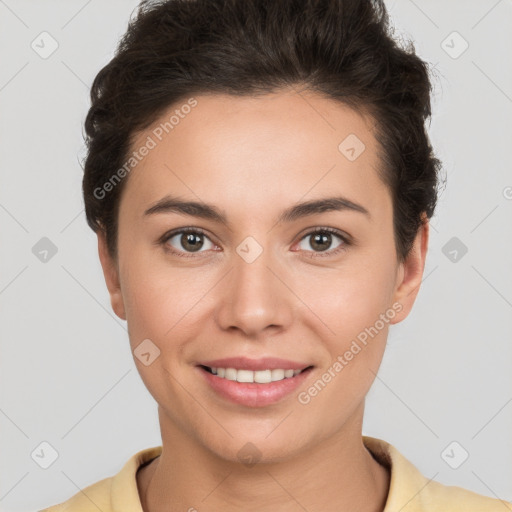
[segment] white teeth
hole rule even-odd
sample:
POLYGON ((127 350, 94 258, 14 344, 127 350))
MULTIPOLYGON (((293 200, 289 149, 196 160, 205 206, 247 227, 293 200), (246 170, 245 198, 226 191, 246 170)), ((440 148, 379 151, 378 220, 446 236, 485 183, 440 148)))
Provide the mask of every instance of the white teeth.
POLYGON ((225 378, 229 380, 236 380, 237 378, 237 370, 232 368, 226 368, 225 371, 225 378))
POLYGON ((239 382, 254 382, 254 372, 249 370, 238 370, 236 373, 236 380, 239 382))
POLYGON ((254 371, 254 382, 261 383, 268 383, 272 382, 272 375, 271 370, 264 370, 260 371, 254 371))
POLYGON ((280 380, 284 379, 285 375, 285 370, 281 369, 272 369, 271 372, 271 380, 274 381, 280 380))
POLYGON ((293 377, 299 374, 303 370, 281 369, 270 369, 255 371, 241 369, 212 367, 211 369, 213 374, 217 375, 218 377, 243 383, 262 383, 262 384, 279 381, 284 379, 293 377))

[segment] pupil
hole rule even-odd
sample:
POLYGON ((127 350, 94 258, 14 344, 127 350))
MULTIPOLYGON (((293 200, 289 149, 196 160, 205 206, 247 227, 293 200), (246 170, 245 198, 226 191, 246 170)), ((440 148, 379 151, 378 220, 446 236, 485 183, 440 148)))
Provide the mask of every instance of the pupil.
POLYGON ((199 239, 199 236, 193 233, 189 233, 184 235, 185 239, 185 243, 182 242, 184 247, 188 247, 186 246, 189 245, 191 250, 196 251, 201 248, 202 243, 200 239, 199 239), (200 242, 196 242, 198 238, 200 242))
MULTIPOLYGON (((324 245, 329 239, 330 235, 328 234, 316 234, 314 237, 314 243, 316 246, 317 239, 321 239, 320 243, 321 245, 323 240, 324 245)), ((325 250, 328 248, 324 246, 325 247, 319 247, 320 250, 325 250)))

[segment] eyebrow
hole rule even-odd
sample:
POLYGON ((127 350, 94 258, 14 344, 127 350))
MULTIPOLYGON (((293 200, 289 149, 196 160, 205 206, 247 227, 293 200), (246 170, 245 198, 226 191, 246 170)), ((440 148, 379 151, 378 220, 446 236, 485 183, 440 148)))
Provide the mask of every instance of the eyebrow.
MULTIPOLYGON (((372 218, 370 212, 364 207, 344 197, 338 196, 318 199, 296 204, 285 210, 281 213, 277 221, 279 223, 283 222, 289 223, 301 218, 329 211, 354 211, 364 214, 370 221, 372 218)), ((178 213, 214 221, 229 226, 229 222, 227 218, 216 206, 201 202, 180 200, 179 198, 167 195, 154 204, 144 212, 144 216, 162 213, 178 213)))

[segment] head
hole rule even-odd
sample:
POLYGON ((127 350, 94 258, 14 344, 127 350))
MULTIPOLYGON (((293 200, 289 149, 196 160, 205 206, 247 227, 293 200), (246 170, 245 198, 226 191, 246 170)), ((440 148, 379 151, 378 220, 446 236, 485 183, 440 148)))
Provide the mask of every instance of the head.
POLYGON ((86 120, 87 150, 83 188, 88 223, 98 236, 99 253, 114 312, 127 321, 132 350, 147 339, 160 353, 149 366, 134 358, 142 378, 168 424, 216 455, 234 461, 244 443, 251 441, 268 460, 283 459, 361 423, 363 403, 380 364, 390 326, 408 316, 420 286, 428 242, 428 222, 435 210, 440 162, 434 157, 424 124, 430 115, 430 83, 427 67, 410 46, 402 49, 391 37, 384 3, 366 0, 175 0, 164 2, 143 2, 121 41, 113 60, 98 73, 91 91, 92 104, 86 120), (200 363, 234 356, 255 359, 270 356, 297 361, 310 367, 310 377, 291 395, 264 407, 231 403, 220 397, 204 382, 200 363), (268 435, 292 409, 293 418, 268 435))

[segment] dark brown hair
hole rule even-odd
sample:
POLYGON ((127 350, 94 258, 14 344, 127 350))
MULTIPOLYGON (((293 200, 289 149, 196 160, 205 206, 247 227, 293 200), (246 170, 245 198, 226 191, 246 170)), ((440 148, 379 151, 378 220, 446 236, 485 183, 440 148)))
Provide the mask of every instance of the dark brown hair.
POLYGON ((403 261, 409 252, 425 211, 428 218, 433 215, 437 200, 438 174, 441 164, 432 151, 425 125, 431 114, 430 94, 431 88, 427 64, 417 56, 412 42, 404 49, 393 39, 387 12, 382 0, 146 0, 141 2, 118 46, 114 57, 97 75, 91 89, 91 106, 85 121, 87 152, 84 165, 83 190, 87 220, 92 230, 105 230, 110 255, 117 258, 117 232, 120 197, 128 175, 126 166, 134 135, 149 126, 170 106, 200 93, 220 93, 241 96, 258 96, 297 86, 341 102, 363 113, 369 113, 375 121, 382 165, 379 175, 392 194, 395 244, 399 261, 403 261))

